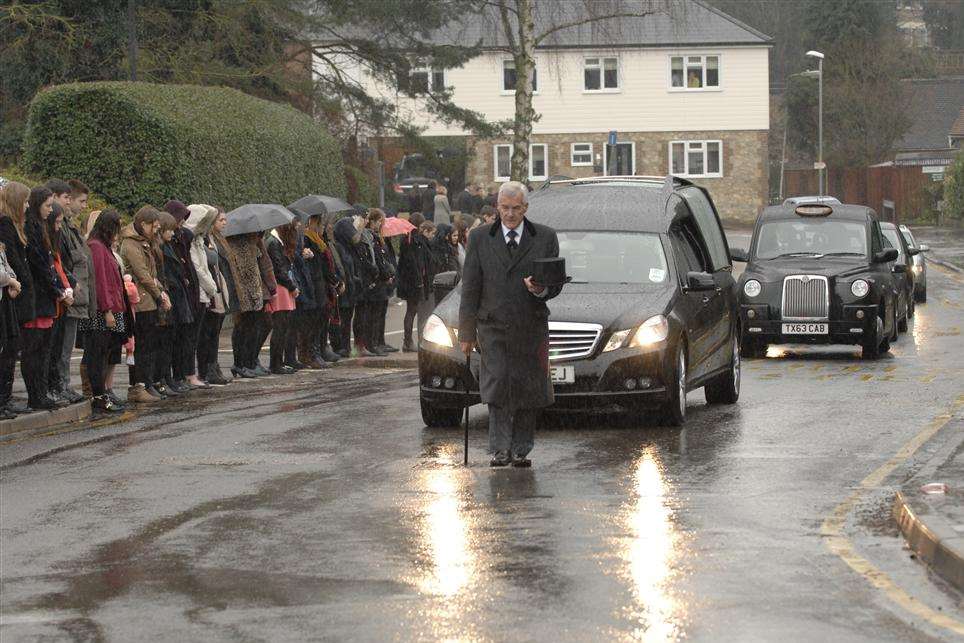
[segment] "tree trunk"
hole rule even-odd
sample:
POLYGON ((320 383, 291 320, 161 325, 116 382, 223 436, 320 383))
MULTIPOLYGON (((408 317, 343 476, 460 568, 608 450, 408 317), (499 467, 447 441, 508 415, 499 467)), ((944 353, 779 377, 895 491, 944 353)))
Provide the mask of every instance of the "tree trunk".
POLYGON ((524 182, 528 179, 529 153, 529 145, 535 113, 532 106, 532 79, 534 68, 534 57, 535 41, 532 0, 515 0, 518 11, 518 45, 514 53, 514 61, 516 70, 515 113, 513 132, 513 151, 511 163, 511 180, 524 182))

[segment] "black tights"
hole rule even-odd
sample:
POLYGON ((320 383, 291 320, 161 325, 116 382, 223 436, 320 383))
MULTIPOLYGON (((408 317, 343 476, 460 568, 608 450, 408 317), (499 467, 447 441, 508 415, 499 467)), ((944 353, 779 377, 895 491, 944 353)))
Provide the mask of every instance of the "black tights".
POLYGON ((110 330, 91 330, 86 333, 82 363, 86 369, 93 397, 103 396, 106 392, 106 379, 109 356, 114 336, 110 330))
POLYGON ((271 314, 270 364, 270 369, 275 370, 280 369, 284 364, 289 330, 291 326, 292 311, 276 311, 271 314))
POLYGON ((27 389, 29 406, 34 407, 40 402, 47 398, 47 380, 49 359, 51 351, 51 329, 27 328, 21 328, 22 343, 21 360, 21 373, 27 389))

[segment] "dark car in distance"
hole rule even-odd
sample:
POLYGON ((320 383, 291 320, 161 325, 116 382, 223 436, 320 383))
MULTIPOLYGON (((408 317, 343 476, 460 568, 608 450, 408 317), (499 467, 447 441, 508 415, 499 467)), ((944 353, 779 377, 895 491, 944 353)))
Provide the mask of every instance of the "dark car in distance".
POLYGON ((885 247, 898 249, 898 256, 893 265, 892 269, 898 293, 898 328, 901 333, 907 331, 909 319, 913 318, 915 311, 915 285, 914 258, 920 251, 907 245, 906 241, 895 224, 887 222, 881 222, 881 229, 885 239, 885 247))
POLYGON ((765 209, 756 222, 749 250, 733 249, 734 260, 747 261, 747 266, 739 281, 739 293, 744 355, 763 356, 769 343, 860 344, 864 358, 876 358, 890 350, 890 343, 898 337, 899 295, 892 265, 898 257, 898 250, 888 247, 874 211, 864 206, 823 203, 773 206, 765 209))
MULTIPOLYGON (((557 407, 618 406, 625 410, 660 408, 669 424, 683 424, 686 413, 686 392, 703 386, 708 403, 736 403, 740 390, 740 361, 737 299, 729 251, 715 207, 706 191, 682 179, 654 177, 610 177, 556 181, 529 195, 528 218, 555 228, 571 282, 549 303, 550 365, 557 407)), ((474 352, 469 370, 458 347, 458 315, 460 292, 454 273, 442 273, 435 283, 454 288, 438 305, 425 326, 419 348, 420 398, 423 418, 428 426, 457 425, 463 407, 480 402, 475 376, 481 356, 474 352)))

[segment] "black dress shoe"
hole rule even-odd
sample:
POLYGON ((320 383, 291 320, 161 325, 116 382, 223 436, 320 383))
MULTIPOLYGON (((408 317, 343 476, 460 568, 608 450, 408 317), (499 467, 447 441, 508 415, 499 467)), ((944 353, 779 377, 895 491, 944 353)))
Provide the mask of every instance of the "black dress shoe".
POLYGON ((295 369, 286 365, 282 365, 284 366, 276 367, 271 369, 271 373, 277 375, 290 375, 296 373, 295 369))
POLYGON ((324 361, 332 363, 339 361, 343 357, 337 353, 326 347, 322 352, 321 356, 324 361))
POLYGON ((245 379, 253 379, 259 377, 252 369, 248 368, 241 368, 238 372, 238 376, 245 379))
POLYGON ((48 391, 47 398, 49 400, 55 405, 55 408, 60 408, 68 406, 70 403, 63 397, 61 395, 59 391, 48 391))
POLYGON ((347 349, 342 349, 338 351, 335 352, 343 359, 345 359, 350 357, 350 351, 347 349))
POLYGON ((150 386, 145 388, 146 392, 152 397, 159 400, 163 399, 167 399, 168 396, 163 394, 154 386, 150 386))
POLYGON ((73 404, 81 402, 87 399, 82 395, 75 391, 68 388, 61 391, 62 397, 64 397, 69 403, 73 404))
POLYGON ((156 384, 154 388, 161 396, 166 397, 177 397, 181 395, 181 393, 172 387, 166 386, 163 384, 156 384))
POLYGON ((531 467, 531 460, 524 457, 514 457, 512 461, 512 466, 518 468, 527 468, 531 467))
POLYGON ((295 360, 290 362, 286 362, 285 365, 297 371, 304 370, 309 368, 308 364, 305 363, 298 360, 295 360))
POLYGON ((399 349, 395 347, 385 344, 384 344, 377 347, 379 351, 386 353, 394 353, 399 351, 399 349))
POLYGON ((208 371, 208 375, 207 382, 212 386, 225 386, 229 384, 229 382, 224 376, 219 369, 212 368, 208 371))
POLYGON ((58 408, 58 404, 53 400, 48 397, 41 398, 43 399, 33 401, 28 403, 28 407, 29 411, 50 411, 58 408))
POLYGON ((124 409, 116 404, 105 393, 105 395, 94 397, 91 401, 92 408, 98 410, 110 413, 120 412, 124 409))
POLYGON ((490 467, 504 467, 509 465, 512 461, 510 454, 505 452, 497 452, 494 456, 490 462, 490 467))
POLYGON ((24 414, 29 412, 29 406, 25 404, 12 400, 10 400, 5 406, 7 410, 13 413, 18 414, 24 414))
POLYGON ((11 411, 6 407, 2 407, 0 410, 0 420, 11 420, 17 418, 18 414, 11 411))
POLYGON ((266 376, 271 374, 271 372, 258 362, 252 370, 256 376, 261 377, 266 376))
POLYGON ((106 394, 114 403, 116 405, 123 407, 124 405, 122 401, 116 394, 112 389, 107 389, 106 394))

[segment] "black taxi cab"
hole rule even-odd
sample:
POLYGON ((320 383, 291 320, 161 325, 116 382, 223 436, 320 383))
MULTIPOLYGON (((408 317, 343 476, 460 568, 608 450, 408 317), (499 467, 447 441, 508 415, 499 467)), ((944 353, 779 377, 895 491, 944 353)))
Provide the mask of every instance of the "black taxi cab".
POLYGON ((755 225, 749 250, 732 249, 733 260, 748 262, 739 282, 740 311, 744 356, 764 355, 769 344, 801 343, 861 345, 864 358, 876 358, 889 350, 898 333, 899 295, 892 270, 899 252, 887 244, 874 210, 858 205, 820 203, 768 207, 762 212, 755 225))

